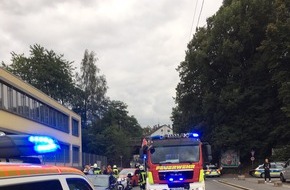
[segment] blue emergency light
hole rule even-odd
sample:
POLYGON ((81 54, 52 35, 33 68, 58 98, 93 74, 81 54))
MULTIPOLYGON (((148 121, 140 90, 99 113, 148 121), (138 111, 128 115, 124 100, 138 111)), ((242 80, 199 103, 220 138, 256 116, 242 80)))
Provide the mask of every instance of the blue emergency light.
POLYGON ((179 134, 167 134, 163 136, 159 135, 153 136, 152 135, 151 140, 155 140, 170 139, 186 138, 198 138, 199 136, 199 134, 197 133, 183 133, 179 134))
POLYGON ((178 181, 180 182, 185 180, 184 179, 183 177, 175 178, 171 177, 168 179, 169 182, 178 181))
POLYGON ((28 156, 38 155, 48 153, 56 152, 60 147, 57 140, 47 136, 43 136, 23 135, 0 135, 0 158, 10 158, 28 156))
POLYGON ((28 139, 28 141, 34 144, 34 147, 33 147, 36 152, 40 154, 45 153, 51 152, 55 152, 56 150, 60 148, 60 147, 57 141, 47 136, 29 136, 28 139))

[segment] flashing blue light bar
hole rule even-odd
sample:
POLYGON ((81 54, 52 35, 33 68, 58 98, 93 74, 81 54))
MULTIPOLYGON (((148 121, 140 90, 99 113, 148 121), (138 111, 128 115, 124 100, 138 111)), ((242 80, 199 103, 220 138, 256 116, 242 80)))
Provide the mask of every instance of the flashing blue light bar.
POLYGON ((28 141, 34 144, 34 151, 35 151, 40 154, 43 153, 55 152, 58 149, 60 149, 60 147, 57 141, 47 136, 29 136, 28 139, 28 141))
POLYGON ((197 133, 183 133, 179 134, 166 134, 163 136, 159 135, 153 136, 152 135, 151 140, 155 140, 170 139, 186 138, 198 138, 199 136, 199 134, 197 133))

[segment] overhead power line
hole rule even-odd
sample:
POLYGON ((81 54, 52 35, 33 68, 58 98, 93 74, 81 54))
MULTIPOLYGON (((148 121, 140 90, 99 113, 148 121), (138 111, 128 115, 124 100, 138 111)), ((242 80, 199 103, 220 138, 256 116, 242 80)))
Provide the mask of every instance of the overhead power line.
POLYGON ((195 18, 197 6, 198 4, 198 0, 196 0, 196 3, 193 16, 191 27, 190 31, 189 40, 190 42, 191 39, 192 31, 195 18))
POLYGON ((198 19, 197 26, 198 27, 200 19, 201 14, 203 9, 204 1, 204 0, 202 2, 202 4, 201 8, 198 19))

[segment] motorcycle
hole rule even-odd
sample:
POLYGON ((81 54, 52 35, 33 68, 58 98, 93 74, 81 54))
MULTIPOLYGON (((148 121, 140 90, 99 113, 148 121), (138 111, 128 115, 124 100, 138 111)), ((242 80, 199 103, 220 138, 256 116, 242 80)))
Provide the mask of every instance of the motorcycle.
POLYGON ((117 190, 132 190, 132 185, 131 181, 132 175, 130 172, 127 176, 127 178, 118 178, 116 184, 117 190))

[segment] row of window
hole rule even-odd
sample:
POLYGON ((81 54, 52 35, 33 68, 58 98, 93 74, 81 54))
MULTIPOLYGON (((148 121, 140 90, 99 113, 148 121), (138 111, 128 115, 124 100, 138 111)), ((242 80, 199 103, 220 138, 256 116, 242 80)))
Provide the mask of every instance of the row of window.
MULTIPOLYGON (((0 81, 0 109, 4 109, 32 120, 42 123, 48 126, 53 128, 64 132, 69 133, 69 116, 53 108, 48 105, 41 102, 12 87, 5 84, 0 81)), ((79 121, 75 119, 72 119, 72 135, 79 136, 79 121)))
MULTIPOLYGON (((69 163, 70 161, 70 149, 69 151, 70 145, 64 144, 60 144, 60 150, 56 153, 45 154, 43 157, 43 162, 48 162, 65 163, 69 163)), ((76 146, 73 146, 72 153, 72 163, 79 163, 80 159, 80 148, 76 146)))

